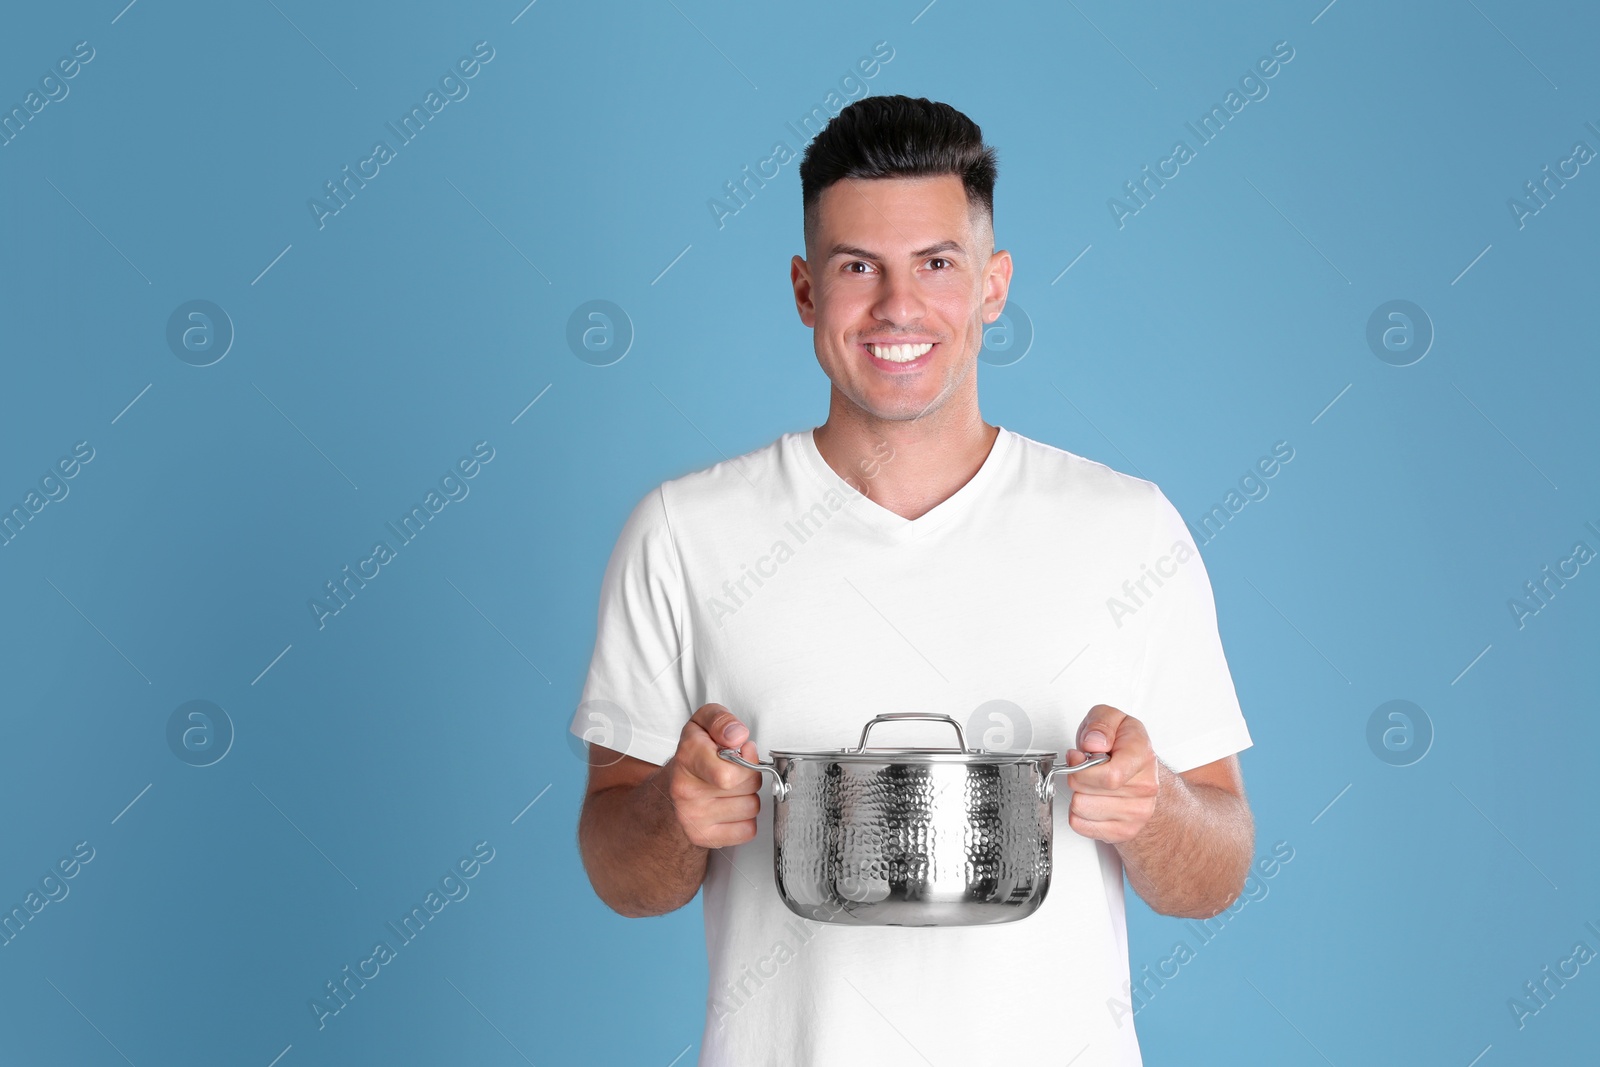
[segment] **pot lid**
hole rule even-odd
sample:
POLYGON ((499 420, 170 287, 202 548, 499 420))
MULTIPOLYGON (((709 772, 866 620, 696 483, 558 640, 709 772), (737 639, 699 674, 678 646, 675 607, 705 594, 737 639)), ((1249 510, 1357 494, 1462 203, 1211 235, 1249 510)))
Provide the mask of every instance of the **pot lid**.
POLYGON ((936 749, 909 747, 866 748, 802 751, 772 750, 771 757, 792 760, 824 760, 830 762, 931 764, 935 763, 978 764, 982 765, 1027 763, 1047 759, 1062 759, 1061 754, 1049 751, 1004 752, 981 750, 936 749))

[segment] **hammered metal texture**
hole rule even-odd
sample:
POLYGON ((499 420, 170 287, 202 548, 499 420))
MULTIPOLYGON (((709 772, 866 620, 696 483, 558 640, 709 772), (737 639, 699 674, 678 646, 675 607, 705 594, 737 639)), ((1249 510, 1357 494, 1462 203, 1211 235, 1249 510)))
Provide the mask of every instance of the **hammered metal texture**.
POLYGON ((774 804, 775 875, 780 895, 791 910, 810 919, 845 925, 942 926, 1012 922, 1034 912, 1049 886, 1051 855, 1051 790, 1038 762, 989 764, 840 761, 811 757, 776 757, 775 769, 789 783, 785 797, 774 804))

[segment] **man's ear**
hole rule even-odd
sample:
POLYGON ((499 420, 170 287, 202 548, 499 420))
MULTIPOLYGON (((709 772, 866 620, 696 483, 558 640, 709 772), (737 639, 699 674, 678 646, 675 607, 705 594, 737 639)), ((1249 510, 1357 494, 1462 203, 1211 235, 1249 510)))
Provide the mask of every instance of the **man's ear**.
POLYGON ((815 312, 814 291, 807 260, 799 255, 795 255, 791 261, 791 282, 793 287, 798 314, 803 324, 808 327, 815 328, 815 312))
POLYGON ((983 286, 983 322, 994 322, 1002 312, 1007 298, 1014 265, 1008 250, 999 250, 991 254, 985 272, 983 286))

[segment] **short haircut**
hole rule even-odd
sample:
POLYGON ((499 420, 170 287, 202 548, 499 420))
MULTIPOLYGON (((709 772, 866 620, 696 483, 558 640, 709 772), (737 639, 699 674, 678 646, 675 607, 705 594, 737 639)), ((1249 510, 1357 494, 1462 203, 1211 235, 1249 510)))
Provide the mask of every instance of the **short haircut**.
POLYGON ((993 191, 998 171, 996 150, 984 144, 980 127, 968 117, 948 104, 899 95, 865 97, 846 106, 807 146, 800 166, 805 236, 808 246, 816 232, 818 203, 823 190, 841 180, 953 175, 961 178, 970 208, 981 208, 993 231, 993 191))

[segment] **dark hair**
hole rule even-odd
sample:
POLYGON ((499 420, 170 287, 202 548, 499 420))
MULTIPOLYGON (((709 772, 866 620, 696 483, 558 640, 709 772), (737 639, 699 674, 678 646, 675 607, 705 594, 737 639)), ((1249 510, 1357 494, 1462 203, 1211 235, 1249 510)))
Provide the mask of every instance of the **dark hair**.
POLYGON ((840 180, 951 175, 961 177, 969 205, 982 208, 993 228, 993 190, 997 175, 997 152, 983 143, 980 127, 949 104, 899 95, 864 97, 843 108, 807 146, 799 170, 802 187, 804 226, 808 243, 815 229, 817 204, 824 189, 840 180))

